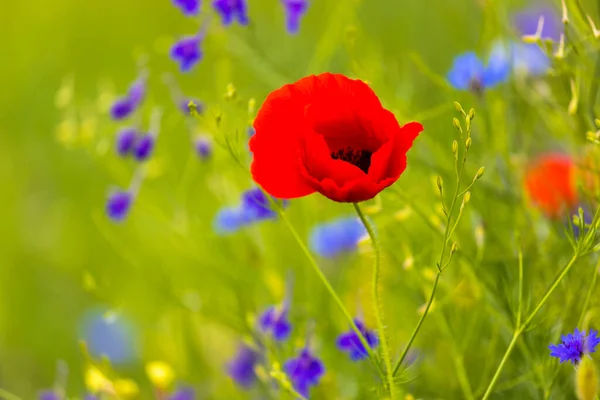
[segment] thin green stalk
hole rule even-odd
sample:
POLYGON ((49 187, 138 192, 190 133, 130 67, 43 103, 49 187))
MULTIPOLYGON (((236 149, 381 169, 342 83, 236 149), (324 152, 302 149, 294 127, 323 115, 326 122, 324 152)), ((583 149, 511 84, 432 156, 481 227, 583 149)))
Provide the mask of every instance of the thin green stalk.
POLYGON ((487 388, 482 400, 485 400, 489 398, 505 364, 509 357, 518 339, 551 295, 568 273, 579 257, 579 253, 575 253, 567 265, 563 269, 559 275, 548 289, 524 323, 516 328, 512 339, 508 347, 487 388))
POLYGON ((400 367, 407 355, 424 321, 428 314, 434 299, 441 273, 444 268, 443 263, 444 257, 451 231, 451 222, 454 209, 456 205, 459 194, 463 173, 467 155, 468 149, 465 150, 458 173, 457 183, 452 201, 449 209, 448 209, 446 225, 442 246, 437 267, 438 269, 430 297, 429 298, 425 309, 402 352, 401 356, 394 366, 393 373, 394 377, 399 372, 400 367))
POLYGON ((597 279, 598 274, 598 270, 600 267, 600 259, 598 263, 593 270, 593 274, 591 282, 589 286, 588 290, 577 325, 580 329, 583 322, 586 312, 588 308, 589 304, 597 279))
POLYGON ((517 316, 516 325, 518 328, 521 324, 522 316, 523 290, 523 254, 521 246, 519 244, 518 259, 518 274, 519 278, 518 295, 518 303, 517 316))
POLYGON ((21 398, 3 389, 0 389, 0 398, 2 398, 4 400, 21 400, 21 398))
POLYGON ((358 203, 353 203, 355 209, 359 217, 369 234, 375 255, 375 261, 373 273, 372 291, 377 327, 381 345, 382 355, 384 361, 386 373, 387 383, 389 387, 390 395, 391 400, 397 399, 397 395, 394 383, 391 359, 387 339, 385 333, 385 328, 379 288, 380 264, 380 250, 379 241, 375 234, 373 228, 362 211, 358 203))
POLYGON ((361 343, 366 350, 369 358, 375 367, 381 379, 385 382, 385 376, 375 354, 369 345, 366 339, 355 323, 353 318, 350 314, 322 271, 315 260, 310 251, 286 216, 284 212, 279 213, 281 219, 286 225, 309 261, 310 264, 317 275, 345 316, 354 332, 357 334, 361 343))

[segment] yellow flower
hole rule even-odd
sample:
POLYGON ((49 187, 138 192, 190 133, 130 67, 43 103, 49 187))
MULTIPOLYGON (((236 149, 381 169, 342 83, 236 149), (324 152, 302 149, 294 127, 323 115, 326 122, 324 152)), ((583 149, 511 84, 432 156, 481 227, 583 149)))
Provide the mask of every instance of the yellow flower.
POLYGON ((149 379, 154 386, 158 388, 163 389, 167 388, 174 380, 174 372, 170 365, 164 362, 160 361, 154 361, 146 364, 146 373, 149 379))
POLYGON ((599 381, 596 367, 592 359, 585 357, 581 362, 577 368, 575 376, 577 396, 579 400, 594 400, 598 392, 599 381))
POLYGON ((139 388, 137 384, 133 380, 129 379, 118 379, 114 381, 114 388, 116 393, 120 398, 125 399, 131 399, 136 398, 139 394, 139 388))
POLYGON ((89 366, 86 371, 84 379, 86 386, 90 392, 94 393, 103 392, 111 392, 112 384, 108 378, 104 374, 104 373, 94 366, 89 366))

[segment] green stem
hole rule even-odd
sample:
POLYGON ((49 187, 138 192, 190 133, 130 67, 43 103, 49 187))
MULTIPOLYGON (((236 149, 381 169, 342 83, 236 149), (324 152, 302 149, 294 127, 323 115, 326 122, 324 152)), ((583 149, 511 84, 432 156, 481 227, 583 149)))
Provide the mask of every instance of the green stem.
POLYGON ((21 400, 21 398, 3 389, 0 389, 0 398, 2 398, 4 400, 21 400))
POLYGON ((385 376, 379 363, 374 353, 363 334, 356 325, 353 318, 345 307, 343 303, 320 268, 309 250, 293 226, 287 218, 284 212, 279 213, 281 219, 286 225, 309 261, 310 264, 317 275, 345 316, 354 332, 357 334, 361 343, 367 352, 371 361, 375 367, 381 379, 385 382, 385 376))
POLYGON ((461 164, 459 168, 457 182, 450 208, 448 210, 446 225, 442 246, 437 266, 438 270, 434 283, 431 294, 428 300, 426 307, 408 341, 399 359, 396 363, 393 370, 394 377, 398 372, 412 345, 422 325, 428 314, 434 299, 441 273, 443 270, 443 262, 446 249, 449 239, 451 231, 451 225, 453 212, 456 205, 460 190, 463 173, 468 151, 466 148, 465 149, 461 164))
POLYGON ((355 209, 359 217, 366 229, 370 237, 375 255, 375 261, 373 273, 372 291, 377 327, 381 345, 382 353, 386 371, 387 383, 389 387, 391 400, 397 399, 394 382, 390 354, 387 339, 385 333, 385 328, 382 309, 379 286, 380 264, 380 250, 379 242, 371 225, 362 211, 358 203, 353 203, 355 209))
POLYGON ((517 326, 512 339, 508 347, 487 388, 482 400, 488 399, 500 375, 502 370, 510 355, 519 337, 535 317, 539 311, 570 270, 577 260, 580 254, 575 253, 571 259, 547 290, 542 298, 538 303, 527 319, 525 321, 522 326, 517 326))
POLYGON ((521 324, 522 316, 523 290, 523 253, 520 245, 519 247, 518 258, 518 274, 519 278, 518 295, 518 303, 517 318, 516 325, 518 328, 521 324))
POLYGON ((590 284, 588 290, 586 297, 577 325, 580 329, 582 324, 585 317, 586 312, 588 308, 591 297, 592 294, 594 289, 598 274, 598 270, 600 267, 600 259, 598 263, 595 267, 594 266, 592 279, 590 284))
POLYGON ((402 353, 394 368, 393 373, 394 377, 398 372, 400 367, 407 355, 409 350, 419 331, 426 317, 433 302, 438 284, 441 272, 438 271, 431 294, 427 303, 426 307, 410 337, 409 340, 404 348, 402 353))

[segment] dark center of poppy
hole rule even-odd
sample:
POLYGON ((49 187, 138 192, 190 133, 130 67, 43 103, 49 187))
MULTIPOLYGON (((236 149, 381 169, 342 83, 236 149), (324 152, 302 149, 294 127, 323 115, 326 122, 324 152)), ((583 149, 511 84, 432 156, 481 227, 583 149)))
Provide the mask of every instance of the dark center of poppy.
POLYGON ((367 173, 371 164, 371 159, 372 153, 369 151, 361 149, 354 149, 350 147, 346 147, 338 150, 331 153, 331 158, 335 160, 341 160, 349 163, 356 166, 364 172, 367 173))

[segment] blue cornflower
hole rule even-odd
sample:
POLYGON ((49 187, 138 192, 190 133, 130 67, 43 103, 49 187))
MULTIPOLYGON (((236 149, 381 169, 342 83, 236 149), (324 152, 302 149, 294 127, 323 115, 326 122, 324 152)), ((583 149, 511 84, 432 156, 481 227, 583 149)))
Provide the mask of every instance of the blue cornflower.
POLYGON ((550 68, 551 62, 547 55, 545 54, 537 44, 525 43, 513 43, 511 46, 513 67, 516 72, 525 73, 532 76, 537 76, 546 74, 550 68))
POLYGON ((505 49, 497 47, 493 49, 489 56, 486 67, 474 52, 467 52, 456 57, 453 62, 453 66, 446 77, 453 87, 460 90, 470 90, 476 93, 480 93, 484 89, 493 87, 507 80, 511 70, 510 60, 506 53, 505 49))
POLYGON ((173 0, 173 4, 177 7, 187 16, 193 16, 197 15, 200 9, 200 0, 173 0))
POLYGON ((270 307, 262 313, 259 319, 259 325, 262 331, 271 333, 271 334, 276 341, 282 341, 288 338, 292 330, 292 326, 287 317, 288 311, 288 307, 285 303, 280 307, 270 307))
POLYGON ((106 212, 109 218, 115 221, 121 221, 125 219, 130 209, 133 202, 133 194, 128 191, 116 191, 110 195, 106 204, 106 212))
POLYGON ((169 400, 194 400, 195 398, 195 392, 192 388, 186 387, 182 387, 177 390, 166 399, 169 400))
MULTIPOLYGON (((241 204, 236 207, 224 207, 218 212, 214 222, 214 226, 217 233, 224 234, 234 232, 243 227, 259 221, 276 218, 277 214, 271 207, 269 197, 259 188, 254 188, 248 190, 241 195, 241 204)), ((281 204, 283 208, 288 205, 288 201, 284 200, 281 204)))
POLYGON ((319 225, 312 230, 309 241, 310 246, 313 251, 323 257, 334 257, 344 252, 355 250, 360 239, 368 233, 358 218, 343 218, 331 222, 319 225))
POLYGON ((585 354, 590 354, 594 352, 597 345, 600 344, 600 339, 597 335, 597 331, 590 329, 589 335, 586 335, 586 331, 580 331, 577 328, 573 334, 564 335, 561 337, 562 343, 555 345, 550 345, 549 348, 551 352, 550 356, 559 358, 561 363, 569 360, 573 365, 577 365, 585 354))
POLYGON ((194 146, 197 154, 201 160, 205 160, 209 158, 212 154, 212 142, 208 136, 202 135, 195 138, 194 142, 194 146))
POLYGON ((538 25, 540 17, 544 18, 543 28, 541 34, 541 38, 546 39, 551 39, 555 41, 558 41, 563 30, 563 24, 553 7, 533 7, 525 10, 514 15, 514 25, 521 35, 533 35, 537 33, 538 25))
POLYGON ((283 4, 285 8, 286 18, 286 25, 287 31, 291 34, 295 34, 299 32, 300 20, 304 13, 305 14, 308 7, 308 0, 282 0, 283 4))
POLYGON ((38 398, 40 399, 38 400, 61 400, 62 396, 58 394, 55 390, 45 390, 40 393, 38 398))
POLYGON ((180 70, 183 72, 189 72, 202 58, 203 54, 200 46, 203 36, 198 34, 193 36, 185 36, 175 43, 171 49, 170 55, 173 60, 179 63, 180 70))
POLYGON ((116 120, 121 120, 126 118, 136 110, 145 97, 146 87, 145 77, 140 77, 130 87, 127 94, 114 102, 110 111, 112 118, 116 120))
MULTIPOLYGON (((359 337, 353 329, 350 329, 349 331, 338 336, 336 343, 337 346, 340 350, 349 354, 351 359, 355 361, 365 358, 368 354, 359 337)), ((355 324, 366 340, 370 348, 375 348, 378 344, 378 338, 374 331, 367 330, 365 325, 360 319, 354 319, 355 324)))
POLYGON ((254 188, 244 192, 242 195, 242 202, 241 204, 242 208, 251 220, 261 220, 275 218, 278 214, 272 209, 269 198, 260 188, 254 188))
POLYGON ((122 364, 131 361, 135 355, 135 347, 134 328, 128 321, 121 316, 113 313, 109 313, 96 310, 91 310, 83 319, 81 328, 83 337, 91 354, 96 357, 106 356, 113 364, 122 364))
POLYGON ((309 391, 310 387, 318 384, 325 371, 325 367, 321 360, 313 356, 308 348, 304 348, 297 358, 293 358, 285 362, 284 366, 284 370, 289 378, 295 390, 305 397, 309 398, 309 391))
POLYGON ((238 349, 237 353, 227 366, 229 376, 239 385, 245 388, 248 388, 253 385, 257 378, 254 369, 256 364, 260 361, 260 357, 259 353, 250 347, 244 344, 241 344, 238 349))
POLYGON ((232 233, 247 225, 249 221, 247 217, 242 210, 238 207, 224 207, 219 210, 214 220, 213 225, 216 232, 220 234, 227 234, 232 233))
POLYGON ((122 130, 117 134, 116 143, 116 150, 119 155, 124 156, 128 155, 133 149, 137 139, 137 131, 132 128, 127 128, 122 130))
POLYGON ((247 13, 247 5, 246 0, 213 0, 213 6, 216 10, 221 16, 223 25, 228 27, 236 18, 240 25, 246 25, 250 22, 247 13))

